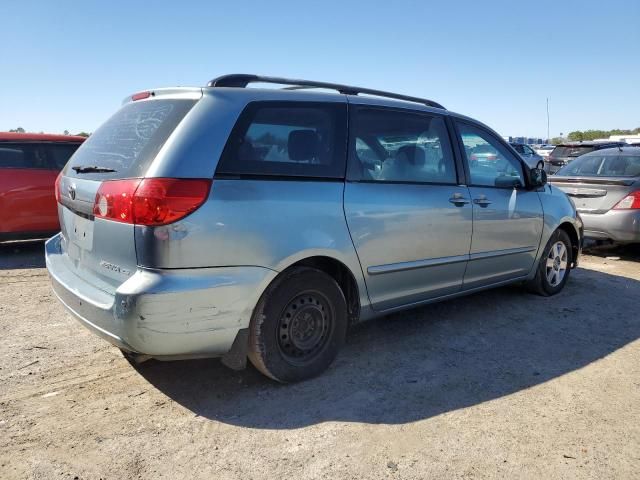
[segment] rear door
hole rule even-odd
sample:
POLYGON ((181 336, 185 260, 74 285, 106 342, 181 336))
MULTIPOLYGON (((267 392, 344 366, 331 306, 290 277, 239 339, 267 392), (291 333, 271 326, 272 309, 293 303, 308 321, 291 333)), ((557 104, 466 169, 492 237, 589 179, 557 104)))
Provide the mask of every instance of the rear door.
POLYGON ((60 170, 74 151, 78 148, 78 144, 61 144, 28 142, 16 143, 0 143, 0 228, 3 233, 44 235, 57 231, 59 227, 57 210, 54 191, 55 180, 60 170))
POLYGON ((59 214, 63 239, 62 248, 71 269, 76 271, 83 279, 106 291, 111 292, 135 271, 137 264, 133 223, 95 218, 93 212, 97 192, 103 182, 144 177, 152 162, 175 128, 197 101, 187 98, 165 98, 156 95, 147 100, 134 101, 126 104, 89 137, 64 168, 60 183, 60 199, 59 214))
POLYGON ((527 275, 533 266, 542 234, 543 222, 542 206, 537 192, 525 190, 523 162, 512 154, 505 144, 489 131, 479 126, 461 121, 456 122, 460 142, 465 155, 477 148, 491 150, 493 162, 467 162, 469 170, 469 189, 473 207, 473 232, 469 262, 464 277, 464 289, 470 289, 509 280, 527 275))
POLYGON ((461 287, 470 247, 472 227, 472 212, 468 190, 459 180, 452 147, 444 117, 438 114, 352 105, 350 121, 350 145, 348 173, 344 197, 344 207, 348 225, 363 271, 369 295, 374 309, 383 310, 457 292, 461 287))

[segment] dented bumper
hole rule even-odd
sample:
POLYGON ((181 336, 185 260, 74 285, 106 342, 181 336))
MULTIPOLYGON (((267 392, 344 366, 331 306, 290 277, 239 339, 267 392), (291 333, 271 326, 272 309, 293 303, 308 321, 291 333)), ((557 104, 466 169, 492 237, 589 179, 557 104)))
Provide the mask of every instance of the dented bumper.
POLYGON ((221 356, 229 351, 239 331, 247 327, 260 294, 278 272, 266 268, 249 266, 235 267, 159 270, 139 268, 112 293, 93 286, 69 268, 63 257, 58 238, 54 237, 46 243, 46 261, 55 294, 70 313, 86 327, 109 342, 123 349, 159 358, 171 357, 221 356))

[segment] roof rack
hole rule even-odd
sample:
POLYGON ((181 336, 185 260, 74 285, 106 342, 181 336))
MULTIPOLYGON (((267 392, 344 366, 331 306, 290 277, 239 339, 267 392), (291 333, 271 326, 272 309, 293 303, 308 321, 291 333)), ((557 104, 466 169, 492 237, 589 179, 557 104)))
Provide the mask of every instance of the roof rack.
POLYGON ((208 82, 207 86, 212 87, 229 87, 244 88, 251 83, 268 83, 284 85, 289 85, 302 88, 322 88, 335 90, 342 94, 351 95, 366 94, 375 96, 384 97, 412 102, 420 103, 430 107, 445 109, 441 104, 427 99, 378 90, 325 82, 254 75, 250 74, 231 74, 218 77, 208 82))

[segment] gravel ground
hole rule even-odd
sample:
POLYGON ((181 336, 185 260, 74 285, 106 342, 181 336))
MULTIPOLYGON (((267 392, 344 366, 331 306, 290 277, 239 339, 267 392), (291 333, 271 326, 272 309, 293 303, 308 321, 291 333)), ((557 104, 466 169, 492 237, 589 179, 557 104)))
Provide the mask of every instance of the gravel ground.
POLYGON ((640 252, 629 248, 586 255, 562 294, 553 298, 536 297, 512 286, 402 313, 355 328, 343 353, 324 376, 292 386, 277 385, 250 368, 239 373, 228 370, 216 360, 145 363, 134 369, 115 348, 95 337, 66 315, 52 295, 43 262, 42 243, 0 246, 0 478, 73 479, 232 478, 638 478, 640 467, 640 252))

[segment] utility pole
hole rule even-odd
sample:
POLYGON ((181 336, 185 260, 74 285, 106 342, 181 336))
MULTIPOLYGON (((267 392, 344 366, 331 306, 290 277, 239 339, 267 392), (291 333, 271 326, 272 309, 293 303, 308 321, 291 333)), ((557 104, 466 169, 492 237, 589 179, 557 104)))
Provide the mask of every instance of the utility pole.
POLYGON ((547 120, 547 143, 550 139, 550 130, 549 125, 550 127, 549 114, 549 99, 547 96, 546 100, 546 104, 547 120))

